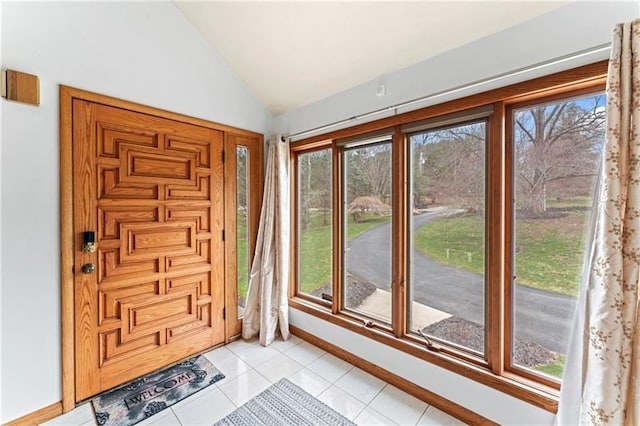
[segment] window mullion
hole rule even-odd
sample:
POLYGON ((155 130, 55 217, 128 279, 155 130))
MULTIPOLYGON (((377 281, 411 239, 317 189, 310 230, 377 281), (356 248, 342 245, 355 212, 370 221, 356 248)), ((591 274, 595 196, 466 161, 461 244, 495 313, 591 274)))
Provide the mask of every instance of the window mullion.
POLYGON ((486 246, 486 309, 486 354, 489 367, 496 374, 501 374, 504 370, 504 354, 505 348, 504 329, 504 266, 503 262, 504 254, 505 209, 504 166, 504 151, 505 146, 504 133, 504 122, 505 118, 503 102, 497 102, 494 106, 494 114, 489 118, 487 153, 487 202, 486 207, 487 211, 485 227, 487 239, 486 246))
POLYGON ((392 233, 393 237, 392 242, 392 322, 393 331, 396 337, 401 337, 406 334, 407 318, 407 311, 406 307, 407 299, 406 285, 407 281, 406 273, 407 269, 407 194, 407 159, 406 137, 398 127, 393 134, 392 151, 392 233))
POLYGON ((511 361, 512 336, 513 326, 513 316, 512 306, 513 298, 513 291, 512 284, 515 273, 513 266, 514 210, 514 155, 515 149, 513 139, 513 123, 512 119, 513 111, 512 107, 504 109, 504 148, 505 152, 504 173, 504 203, 503 207, 504 223, 504 235, 503 242, 504 246, 503 265, 503 286, 504 292, 502 317, 504 326, 503 329, 503 358, 502 362, 503 368, 509 368, 511 361))
POLYGON ((345 225, 343 207, 343 184, 342 151, 333 140, 332 147, 332 198, 333 206, 332 213, 333 217, 332 242, 333 246, 332 255, 333 268, 332 275, 333 294, 332 305, 332 314, 338 314, 343 306, 342 302, 344 285, 343 260, 344 246, 343 237, 345 234, 344 227, 345 225))

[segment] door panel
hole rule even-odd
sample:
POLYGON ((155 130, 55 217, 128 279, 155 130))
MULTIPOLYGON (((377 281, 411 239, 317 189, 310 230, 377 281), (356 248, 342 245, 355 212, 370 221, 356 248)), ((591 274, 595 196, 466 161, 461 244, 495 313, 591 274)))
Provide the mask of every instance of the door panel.
POLYGON ((76 400, 81 400, 198 352, 224 341, 224 250, 222 235, 224 221, 222 152, 224 132, 80 100, 73 100, 73 127, 75 274, 76 400), (91 254, 83 252, 83 231, 96 231, 97 250, 91 254), (95 263, 95 273, 82 273, 82 265, 95 263))

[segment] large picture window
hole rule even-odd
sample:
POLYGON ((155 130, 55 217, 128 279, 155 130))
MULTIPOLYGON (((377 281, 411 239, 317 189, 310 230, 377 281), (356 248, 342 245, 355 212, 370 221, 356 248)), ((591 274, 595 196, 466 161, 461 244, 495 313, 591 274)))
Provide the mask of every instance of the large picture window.
POLYGON ((572 318, 578 296, 588 231, 604 140, 605 97, 603 93, 606 63, 597 64, 466 98, 292 143, 296 195, 294 263, 297 285, 290 305, 550 410, 556 409, 572 318))

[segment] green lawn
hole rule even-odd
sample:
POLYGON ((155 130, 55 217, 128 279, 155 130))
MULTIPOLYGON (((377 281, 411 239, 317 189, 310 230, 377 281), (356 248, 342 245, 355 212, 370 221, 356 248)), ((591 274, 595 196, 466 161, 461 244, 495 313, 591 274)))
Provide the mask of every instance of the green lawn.
POLYGON ((591 207, 593 202, 593 198, 585 196, 577 196, 566 199, 547 199, 546 204, 548 208, 586 207, 591 207))
MULTIPOLYGON (((300 270, 301 277, 300 282, 301 292, 307 293, 331 283, 331 263, 332 233, 331 226, 323 226, 321 213, 313 213, 309 224, 306 229, 301 232, 300 239, 300 257, 301 261, 300 270)), ((347 225, 347 239, 350 240, 370 229, 379 225, 390 221, 390 216, 382 216, 370 214, 359 222, 355 223, 349 214, 347 225)))
POLYGON ((547 374, 547 375, 561 379, 563 374, 563 371, 566 360, 566 355, 560 354, 558 358, 555 362, 548 364, 539 366, 534 368, 534 370, 547 374))
POLYGON ((246 299, 248 283, 248 270, 249 266, 248 264, 247 247, 248 243, 247 238, 246 213, 239 211, 237 217, 237 281, 239 297, 246 299))
MULTIPOLYGON (((517 282, 532 287, 574 296, 578 293, 583 256, 584 230, 587 218, 587 212, 569 212, 567 216, 555 219, 546 219, 518 220, 516 226, 516 252, 515 259, 517 282)), ((484 273, 484 240, 483 231, 484 225, 482 216, 464 216, 440 219, 429 223, 418 230, 415 236, 415 247, 423 254, 443 263, 476 273, 484 273)))
POLYGON ((465 270, 480 274, 484 272, 484 219, 480 216, 465 216, 467 217, 445 218, 432 221, 418 229, 415 234, 414 243, 416 249, 421 253, 442 263, 455 266, 465 270))

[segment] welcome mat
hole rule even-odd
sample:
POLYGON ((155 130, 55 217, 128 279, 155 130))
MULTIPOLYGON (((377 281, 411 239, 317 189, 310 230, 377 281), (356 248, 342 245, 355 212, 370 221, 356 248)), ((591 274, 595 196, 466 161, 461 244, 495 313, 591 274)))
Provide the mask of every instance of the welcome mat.
POLYGON ((280 425, 312 426, 331 425, 342 425, 355 426, 356 424, 286 379, 282 379, 243 405, 215 424, 217 426, 280 425))
POLYGON ((197 356, 163 370, 142 377, 92 399, 97 423, 101 426, 108 426, 112 425, 125 426, 133 425, 169 407, 177 402, 226 377, 218 370, 203 356, 197 356))

